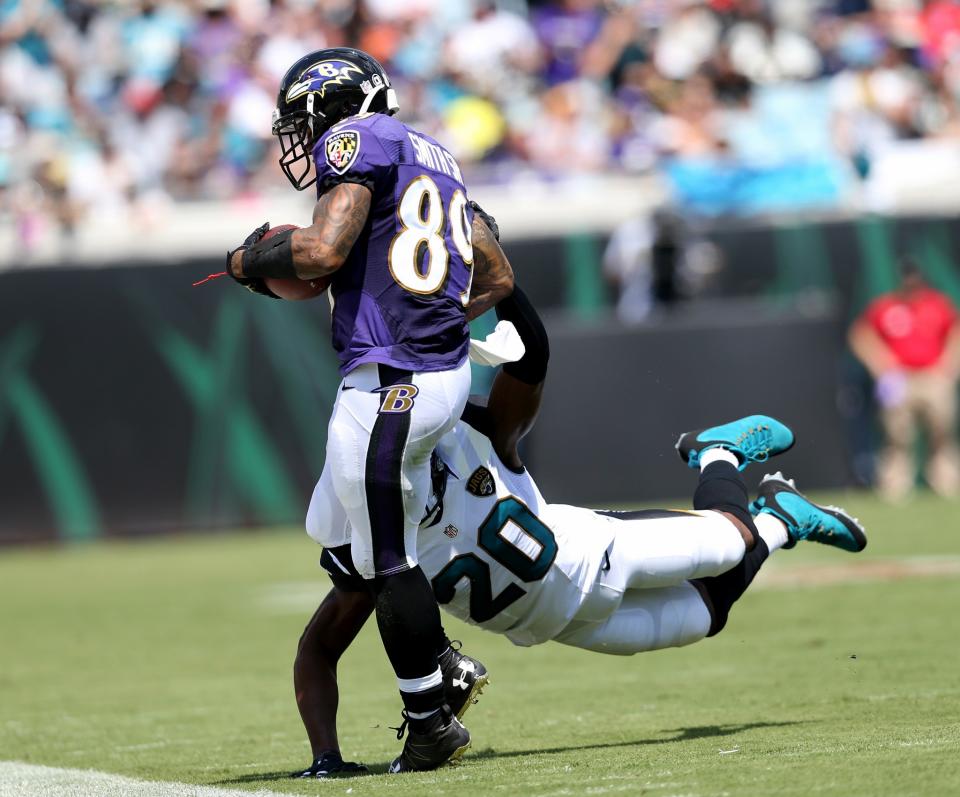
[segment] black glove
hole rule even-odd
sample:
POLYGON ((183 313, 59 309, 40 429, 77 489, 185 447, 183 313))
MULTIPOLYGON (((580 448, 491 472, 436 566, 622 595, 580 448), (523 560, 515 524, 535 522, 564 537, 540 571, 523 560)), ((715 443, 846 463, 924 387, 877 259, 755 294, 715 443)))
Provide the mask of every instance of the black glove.
POLYGON ((482 209, 475 201, 470 200, 467 205, 474 211, 475 215, 479 215, 481 219, 491 231, 498 242, 499 242, 500 238, 499 228, 495 218, 482 209))
POLYGON ((321 754, 308 769, 292 773, 292 777, 299 778, 316 778, 321 779, 343 777, 351 777, 370 774, 368 768, 361 764, 353 762, 344 762, 339 752, 333 751, 328 751, 321 754))
POLYGON ((265 222, 246 237, 241 245, 235 249, 228 251, 226 258, 226 271, 229 276, 252 292, 279 299, 266 285, 265 281, 261 278, 237 277, 232 270, 232 260, 235 253, 249 248, 259 242, 270 228, 269 222, 265 222))

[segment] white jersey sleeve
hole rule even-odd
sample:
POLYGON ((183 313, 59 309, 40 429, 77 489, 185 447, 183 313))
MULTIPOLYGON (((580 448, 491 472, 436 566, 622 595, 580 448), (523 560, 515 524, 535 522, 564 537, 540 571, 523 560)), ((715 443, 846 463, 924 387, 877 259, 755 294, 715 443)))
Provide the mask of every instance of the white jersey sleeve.
POLYGON ((528 471, 512 471, 497 458, 490 440, 462 421, 439 442, 438 453, 449 470, 441 516, 421 526, 418 537, 418 555, 421 567, 431 581, 439 603, 457 617, 491 631, 504 634, 517 645, 532 645, 548 641, 566 627, 595 585, 607 549, 613 539, 615 523, 591 510, 561 505, 547 505, 528 471))

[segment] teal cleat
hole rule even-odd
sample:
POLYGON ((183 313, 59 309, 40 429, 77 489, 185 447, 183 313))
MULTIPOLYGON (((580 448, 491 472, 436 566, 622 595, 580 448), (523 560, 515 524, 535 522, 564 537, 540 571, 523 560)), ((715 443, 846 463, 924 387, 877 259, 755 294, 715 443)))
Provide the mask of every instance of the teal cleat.
POLYGON ((723 447, 734 453, 740 461, 739 470, 743 471, 750 462, 765 462, 768 458, 789 450, 795 443, 794 433, 786 425, 771 417, 763 415, 751 415, 723 425, 686 433, 680 436, 675 447, 682 460, 691 468, 699 468, 702 453, 712 448, 723 447))
POLYGON ((794 547, 799 540, 809 540, 840 548, 852 552, 862 551, 868 542, 860 522, 837 507, 816 505, 798 491, 793 480, 786 479, 781 472, 764 477, 760 484, 758 497, 750 506, 750 513, 755 516, 764 513, 772 514, 786 525, 789 541, 785 547, 794 547))

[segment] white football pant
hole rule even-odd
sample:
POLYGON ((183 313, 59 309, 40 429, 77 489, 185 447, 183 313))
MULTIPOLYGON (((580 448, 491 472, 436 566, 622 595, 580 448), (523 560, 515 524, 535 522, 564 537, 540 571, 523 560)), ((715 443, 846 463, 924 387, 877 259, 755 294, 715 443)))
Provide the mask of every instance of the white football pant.
POLYGON ((416 536, 430 491, 430 459, 439 439, 458 422, 470 392, 470 365, 466 360, 459 368, 448 371, 413 373, 374 364, 361 365, 344 378, 329 423, 325 466, 310 503, 306 522, 308 534, 326 548, 350 543, 353 561, 358 572, 366 579, 397 573, 417 565, 416 536))
POLYGON ((688 580, 720 575, 738 564, 745 554, 745 544, 738 530, 726 517, 715 511, 690 512, 684 511, 664 512, 652 511, 621 520, 613 542, 607 552, 608 566, 602 568, 588 598, 571 622, 555 639, 562 643, 600 652, 625 655, 694 643, 705 637, 711 626, 710 614, 698 590, 688 580))

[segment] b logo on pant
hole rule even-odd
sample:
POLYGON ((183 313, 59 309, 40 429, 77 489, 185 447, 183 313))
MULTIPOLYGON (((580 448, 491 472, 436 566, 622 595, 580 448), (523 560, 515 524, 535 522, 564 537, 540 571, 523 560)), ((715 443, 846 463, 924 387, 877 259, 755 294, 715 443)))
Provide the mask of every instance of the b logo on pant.
POLYGON ((417 387, 413 385, 398 384, 380 390, 383 394, 383 399, 377 414, 401 414, 409 412, 414 407, 414 399, 419 392, 417 387))

